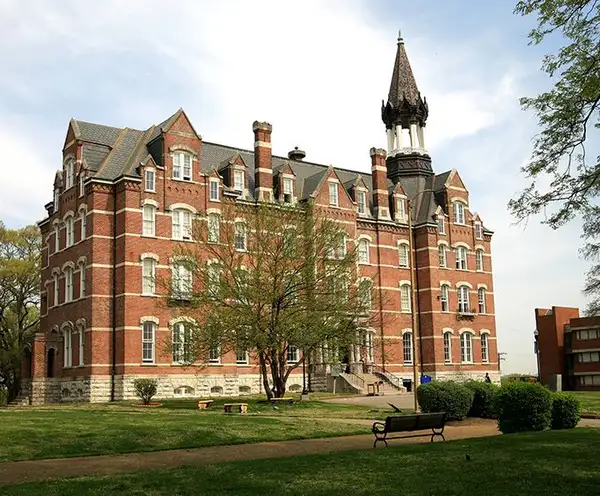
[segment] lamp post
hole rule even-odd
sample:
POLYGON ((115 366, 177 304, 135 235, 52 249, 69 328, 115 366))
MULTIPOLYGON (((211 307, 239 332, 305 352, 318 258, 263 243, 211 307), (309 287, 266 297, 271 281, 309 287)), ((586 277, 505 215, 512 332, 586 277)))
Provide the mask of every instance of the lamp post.
POLYGON ((539 332, 536 328, 533 332, 534 339, 535 345, 536 363, 537 365, 537 374, 538 380, 541 384, 540 363, 540 359, 539 340, 539 332))
POLYGON ((417 396, 418 378, 417 366, 418 348, 418 336, 420 332, 418 316, 416 314, 416 264, 416 257, 414 252, 411 205, 411 201, 407 199, 408 226, 409 234, 410 277, 411 285, 411 310, 412 332, 413 364, 413 389, 414 409, 417 414, 420 410, 417 396))

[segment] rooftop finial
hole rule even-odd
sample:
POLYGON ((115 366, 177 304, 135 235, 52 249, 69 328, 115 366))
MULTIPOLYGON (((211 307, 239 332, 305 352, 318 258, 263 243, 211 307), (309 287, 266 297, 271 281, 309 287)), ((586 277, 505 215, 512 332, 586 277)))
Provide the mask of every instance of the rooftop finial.
POLYGON ((403 38, 402 37, 401 30, 399 30, 398 33, 398 38, 397 40, 398 44, 403 44, 404 42, 403 38))

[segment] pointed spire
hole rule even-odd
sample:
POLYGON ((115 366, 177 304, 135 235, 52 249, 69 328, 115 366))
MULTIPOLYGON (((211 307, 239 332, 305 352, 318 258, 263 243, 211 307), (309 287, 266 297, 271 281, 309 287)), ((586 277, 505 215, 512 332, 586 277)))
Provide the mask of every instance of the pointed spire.
POLYGON ((405 98, 409 105, 417 105, 420 99, 419 92, 405 48, 403 39, 399 31, 397 50, 393 73, 389 93, 388 100, 394 107, 398 108, 402 106, 402 102, 405 98))

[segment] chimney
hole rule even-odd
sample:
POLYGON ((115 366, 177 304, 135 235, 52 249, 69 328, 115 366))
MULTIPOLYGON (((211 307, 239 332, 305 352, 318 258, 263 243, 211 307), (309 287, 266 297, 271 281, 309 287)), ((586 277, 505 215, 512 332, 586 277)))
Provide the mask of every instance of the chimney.
POLYGON ((372 190, 374 211, 377 219, 385 219, 390 220, 389 201, 389 197, 387 187, 387 179, 386 150, 372 147, 370 150, 372 174, 372 190))
POLYGON ((255 198, 260 201, 271 202, 273 195, 273 183, 271 139, 272 126, 268 123, 255 121, 253 124, 253 129, 255 137, 254 144, 255 180, 255 198))
POLYGON ((288 152, 288 158, 295 161, 300 161, 304 159, 306 155, 306 153, 302 150, 300 150, 296 145, 295 149, 288 152))

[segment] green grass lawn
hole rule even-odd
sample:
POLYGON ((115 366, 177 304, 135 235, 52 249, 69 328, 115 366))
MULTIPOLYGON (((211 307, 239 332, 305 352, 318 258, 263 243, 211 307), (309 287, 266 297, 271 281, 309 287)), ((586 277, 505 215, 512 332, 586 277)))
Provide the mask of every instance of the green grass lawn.
POLYGON ((575 395, 580 399, 582 408, 582 413, 587 413, 600 414, 600 391, 585 391, 587 392, 580 391, 571 393, 575 395))
POLYGON ((268 441, 358 434, 369 432, 369 426, 334 421, 340 418, 380 418, 391 412, 370 411, 368 407, 317 402, 306 402, 289 405, 278 405, 276 410, 269 405, 256 404, 257 398, 245 400, 249 403, 248 416, 224 415, 222 405, 226 400, 220 400, 208 410, 197 410, 197 400, 167 400, 162 408, 146 409, 131 407, 132 402, 108 405, 77 404, 0 411, 0 461, 53 458, 161 450, 268 441))
POLYGON ((208 466, 144 472, 118 476, 82 478, 43 483, 13 485, 2 488, 1 494, 9 496, 66 496, 123 494, 134 495, 202 495, 206 494, 267 495, 346 495, 461 496, 483 495, 500 496, 533 496, 598 495, 600 486, 600 472, 597 468, 597 461, 600 456, 600 429, 577 429, 568 431, 517 434, 442 443, 410 445, 360 451, 267 460, 250 461, 208 466), (470 454, 471 460, 467 462, 465 454, 470 454))

